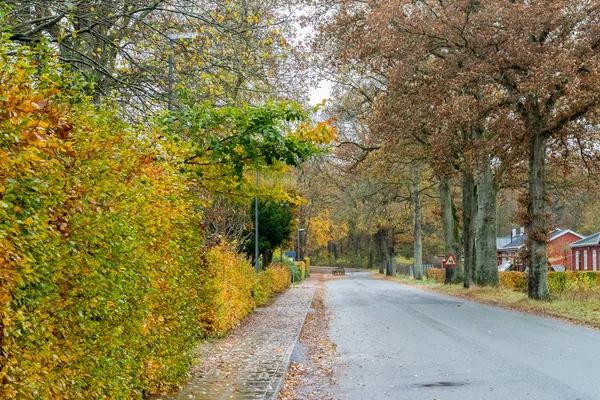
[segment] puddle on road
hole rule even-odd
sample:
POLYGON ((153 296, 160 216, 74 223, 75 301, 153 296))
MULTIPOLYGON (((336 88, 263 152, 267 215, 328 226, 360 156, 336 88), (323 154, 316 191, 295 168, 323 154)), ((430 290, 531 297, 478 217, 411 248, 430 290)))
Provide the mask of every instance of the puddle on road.
POLYGON ((423 387, 455 387, 467 385, 467 383, 463 382, 455 382, 444 381, 440 382, 430 383, 424 384, 420 384, 416 386, 423 387))

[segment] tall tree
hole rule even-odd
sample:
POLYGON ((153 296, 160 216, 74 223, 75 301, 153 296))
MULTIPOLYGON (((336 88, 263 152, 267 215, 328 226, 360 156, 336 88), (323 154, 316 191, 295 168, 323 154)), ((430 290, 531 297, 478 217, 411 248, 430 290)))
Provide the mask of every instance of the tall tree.
POLYGON ((80 71, 95 85, 97 99, 116 91, 116 98, 130 111, 139 116, 149 114, 170 103, 175 106, 182 102, 208 101, 214 104, 238 104, 251 101, 263 101, 270 97, 281 99, 298 96, 301 92, 299 65, 294 64, 290 44, 294 37, 295 4, 278 0, 109 0, 105 1, 91 0, 66 1, 58 0, 8 0, 7 4, 10 8, 6 20, 12 31, 11 38, 16 42, 29 44, 42 40, 53 42, 57 47, 60 60, 80 71), (174 96, 174 92, 183 92, 185 96, 174 96))
POLYGON ((463 277, 461 266, 463 265, 461 258, 462 253, 460 239, 460 228, 456 206, 452 194, 451 178, 447 176, 440 177, 439 189, 441 216, 441 220, 443 232, 445 248, 445 253, 454 255, 459 263, 459 267, 450 267, 451 274, 449 283, 455 283, 461 280, 463 277))
MULTIPOLYGON (((259 255, 255 255, 254 248, 255 234, 253 230, 247 243, 247 248, 246 252, 255 260, 257 256, 262 256, 262 268, 265 269, 272 260, 273 252, 281 246, 285 244, 290 240, 295 228, 295 207, 290 204, 282 204, 270 201, 259 201, 258 211, 259 251, 259 255)), ((251 215, 254 220, 255 217, 255 210, 254 203, 252 203, 251 210, 251 215)))
MULTIPOLYGON (((340 5, 332 28, 342 40, 338 42, 343 59, 367 59, 376 68, 385 68, 388 87, 402 88, 392 93, 387 91, 387 100, 379 102, 384 110, 390 107, 389 97, 393 100, 395 113, 386 113, 385 123, 401 127, 422 142, 441 141, 448 144, 450 137, 459 137, 461 132, 479 132, 486 140, 477 140, 479 148, 471 166, 461 166, 467 172, 472 166, 476 183, 487 187, 478 187, 478 209, 489 216, 478 216, 479 225, 476 249, 486 260, 476 260, 476 279, 496 283, 491 262, 492 234, 481 222, 492 217, 493 186, 488 163, 498 173, 505 172, 514 162, 526 153, 528 164, 527 210, 524 220, 529 238, 529 296, 538 299, 548 298, 546 241, 548 237, 547 211, 546 162, 553 150, 549 143, 560 143, 566 147, 595 138, 599 99, 599 7, 596 3, 568 0, 507 2, 499 0, 480 2, 457 0, 433 3, 405 1, 376 3, 346 2, 340 5)), ((580 145, 585 157, 590 158, 596 150, 580 145)), ((474 141, 472 135, 464 135, 468 141, 474 141)))

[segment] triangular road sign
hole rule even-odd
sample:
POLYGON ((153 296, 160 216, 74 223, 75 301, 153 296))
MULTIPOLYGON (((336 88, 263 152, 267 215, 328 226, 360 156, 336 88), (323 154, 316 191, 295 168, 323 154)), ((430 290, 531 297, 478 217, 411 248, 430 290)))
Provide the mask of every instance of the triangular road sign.
POLYGON ((458 266, 458 263, 456 259, 453 254, 450 253, 446 258, 444 265, 446 267, 458 266))

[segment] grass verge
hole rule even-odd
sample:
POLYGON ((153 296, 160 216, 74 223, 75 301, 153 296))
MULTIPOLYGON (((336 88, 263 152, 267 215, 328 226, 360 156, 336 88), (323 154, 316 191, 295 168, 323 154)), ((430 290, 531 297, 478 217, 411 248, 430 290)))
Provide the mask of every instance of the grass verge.
POLYGON ((384 279, 434 292, 466 299, 481 303, 540 316, 552 317, 573 323, 577 325, 582 324, 600 330, 600 300, 578 300, 556 299, 545 301, 539 301, 528 299, 527 294, 502 288, 482 287, 473 287, 465 290, 461 285, 445 285, 432 280, 417 281, 407 276, 399 276, 395 277, 385 277, 384 279))

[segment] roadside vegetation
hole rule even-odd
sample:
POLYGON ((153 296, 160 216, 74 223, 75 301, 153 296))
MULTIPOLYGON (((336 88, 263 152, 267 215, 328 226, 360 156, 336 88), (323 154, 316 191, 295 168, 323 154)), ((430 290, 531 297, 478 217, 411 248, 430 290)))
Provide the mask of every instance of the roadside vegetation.
MULTIPOLYGON (((228 92, 230 81, 194 86, 197 76, 186 76, 168 96, 156 98, 150 93, 164 83, 156 75, 144 92, 139 92, 143 81, 154 77, 148 69, 133 67, 127 72, 120 55, 105 56, 116 44, 172 12, 127 1, 120 11, 90 2, 67 3, 58 0, 38 9, 40 14, 27 14, 39 4, 0 4, 0 399, 140 399, 150 394, 175 390, 185 381, 192 353, 199 341, 224 335, 253 310, 289 286, 292 274, 304 279, 307 263, 270 265, 273 248, 288 244, 294 207, 303 201, 291 185, 280 184, 284 176, 307 159, 325 152, 336 131, 329 123, 315 121, 311 110, 292 100, 265 100, 254 106, 228 92), (263 220, 288 228, 277 240, 264 244, 259 255, 245 249, 254 229, 247 210, 254 196, 287 209, 286 220, 263 220), (105 22, 123 18, 122 11, 138 22, 125 34, 116 23, 107 34, 105 22), (111 44, 108 48, 95 42, 99 34, 111 44), (256 258, 266 254, 267 260, 255 270, 256 258), (264 178, 256 189, 254 178, 256 172, 264 178)), ((134 62, 145 44, 140 35, 139 48, 125 59, 134 62)), ((223 79, 224 73, 204 70, 200 74, 223 79)), ((260 17, 252 15, 251 24, 257 24, 260 17)), ((174 58, 184 60, 186 55, 179 53, 174 58)))
POLYGON ((600 274, 572 272, 562 273, 556 272, 550 273, 550 299, 542 302, 530 299, 527 295, 527 279, 518 272, 503 272, 499 273, 500 287, 480 286, 473 286, 466 291, 461 285, 445 285, 445 269, 428 269, 426 278, 422 280, 416 280, 407 275, 399 275, 390 279, 400 283, 410 285, 448 295, 459 297, 486 304, 537 315, 558 318, 577 324, 581 324, 600 329, 600 274))

